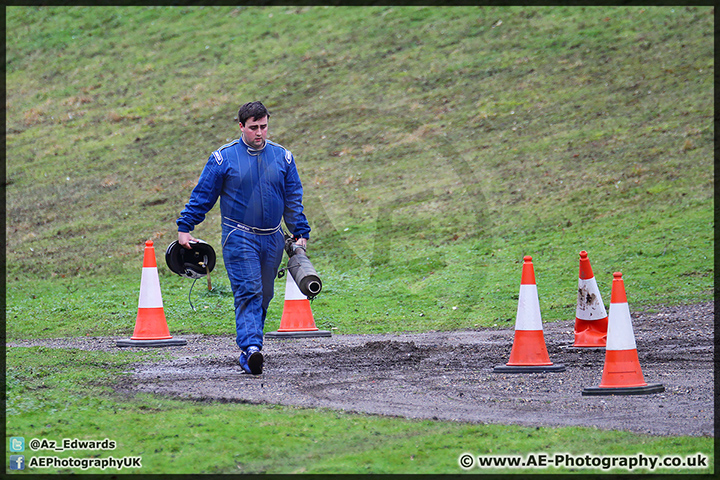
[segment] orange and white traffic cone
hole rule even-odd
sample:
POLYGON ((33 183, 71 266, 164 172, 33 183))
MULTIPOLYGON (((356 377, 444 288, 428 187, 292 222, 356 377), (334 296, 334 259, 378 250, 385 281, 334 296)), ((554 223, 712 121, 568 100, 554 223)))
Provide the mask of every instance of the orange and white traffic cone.
POLYGON ((605 361, 601 382, 598 387, 588 387, 582 390, 582 396, 595 395, 626 395, 659 393, 664 391, 664 386, 660 384, 650 384, 646 383, 640 367, 634 334, 622 276, 621 272, 615 272, 612 286, 605 361))
POLYGON ((149 239, 145 244, 144 256, 138 307, 138 311, 134 333, 130 339, 116 341, 117 347, 136 346, 154 347, 186 345, 187 341, 183 339, 175 339, 170 335, 165 317, 153 242, 149 239))
POLYGON ((531 256, 525 256, 522 271, 521 282, 516 320, 514 341, 508 364, 496 366, 493 371, 497 373, 525 373, 559 371, 565 371, 565 366, 561 364, 554 364, 550 361, 544 338, 537 288, 532 260, 531 256))
POLYGON ((275 332, 270 332, 265 334, 265 338, 297 338, 328 337, 332 335, 330 331, 320 330, 316 327, 308 297, 302 293, 290 273, 286 271, 287 281, 286 279, 285 301, 279 329, 275 332))
POLYGON ((594 349, 606 347, 608 317, 586 251, 581 251, 579 272, 578 289, 574 335, 574 343, 571 347, 594 349))

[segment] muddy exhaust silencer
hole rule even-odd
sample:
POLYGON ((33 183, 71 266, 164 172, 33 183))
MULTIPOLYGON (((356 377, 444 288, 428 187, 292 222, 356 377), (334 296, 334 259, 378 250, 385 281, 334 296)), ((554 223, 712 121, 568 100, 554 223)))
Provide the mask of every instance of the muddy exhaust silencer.
POLYGON ((310 260, 307 257, 305 248, 296 244, 291 237, 286 237, 285 248, 289 258, 287 268, 295 281, 302 294, 312 299, 320 293, 322 289, 322 282, 310 260))

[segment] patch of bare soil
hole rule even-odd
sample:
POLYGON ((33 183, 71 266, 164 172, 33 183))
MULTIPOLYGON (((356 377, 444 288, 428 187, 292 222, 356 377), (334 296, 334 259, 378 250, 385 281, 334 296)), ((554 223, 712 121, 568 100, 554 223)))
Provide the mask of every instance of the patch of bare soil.
MULTIPOLYGON (((566 365, 563 372, 514 374, 494 373, 493 367, 507 363, 515 334, 511 324, 508 329, 378 335, 335 335, 323 338, 283 340, 265 339, 265 366, 263 374, 255 376, 242 373, 238 363, 238 351, 232 336, 177 336, 188 340, 185 346, 165 348, 171 358, 160 362, 135 365, 132 375, 116 383, 115 388, 125 393, 146 392, 197 400, 294 405, 303 407, 336 409, 351 412, 479 423, 514 424, 533 426, 584 426, 657 435, 714 436, 714 314, 712 302, 695 305, 668 307, 657 313, 634 313, 632 319, 641 367, 647 383, 661 383, 666 391, 647 395, 582 396, 582 389, 600 384, 605 357, 604 350, 572 349, 574 321, 544 324, 545 341, 552 363, 566 365)), ((42 345, 63 348, 117 350, 116 338, 73 338, 14 342, 8 346, 42 345)))

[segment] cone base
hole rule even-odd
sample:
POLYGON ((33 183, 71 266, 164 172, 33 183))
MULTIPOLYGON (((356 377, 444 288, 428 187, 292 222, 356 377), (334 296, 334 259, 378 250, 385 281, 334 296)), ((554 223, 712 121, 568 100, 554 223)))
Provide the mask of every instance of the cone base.
POLYGON ((552 366, 546 347, 543 330, 521 330, 515 329, 513 345, 510 354, 509 361, 505 364, 508 366, 552 366))
POLYGON ((574 330, 574 342, 572 346, 577 347, 590 347, 605 348, 607 341, 607 333, 608 317, 597 320, 584 320, 576 318, 574 330))
POLYGON ((315 330, 313 331, 279 331, 266 333, 263 337, 273 339, 304 338, 327 337, 331 337, 332 335, 330 331, 320 330, 315 330))
POLYGON ((607 335, 586 334, 580 335, 576 334, 574 344, 571 346, 579 348, 601 348, 605 349, 607 342, 607 335))
POLYGON ((565 366, 562 364, 555 364, 551 365, 542 365, 522 366, 500 365, 493 368, 493 373, 531 373, 554 372, 558 372, 565 371, 565 366))
POLYGON ((186 345, 187 341, 184 339, 171 338, 169 339, 138 340, 129 339, 121 340, 116 340, 116 346, 121 347, 130 347, 134 346, 145 347, 155 347, 178 346, 186 345))
POLYGON ((580 343, 576 342, 571 346, 577 348, 582 348, 586 349, 588 348, 603 349, 603 351, 606 347, 606 342, 598 343, 584 343, 580 342, 580 343))
POLYGON ((616 395, 635 395, 660 393, 665 391, 665 387, 661 384, 648 384, 644 386, 630 387, 588 387, 582 390, 582 396, 616 395))
POLYGON ((148 340, 159 340, 172 339, 172 336, 170 335, 163 307, 139 307, 135 327, 131 340, 143 341, 148 340))
POLYGON ((560 346, 561 349, 580 350, 591 351, 605 351, 607 347, 603 346, 584 346, 570 345, 566 345, 564 346, 560 346))

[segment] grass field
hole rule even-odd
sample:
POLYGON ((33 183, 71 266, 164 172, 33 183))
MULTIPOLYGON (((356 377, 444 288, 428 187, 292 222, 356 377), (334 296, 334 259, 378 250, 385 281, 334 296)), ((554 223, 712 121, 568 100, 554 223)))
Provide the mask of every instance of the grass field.
MULTIPOLYGON (((232 300, 221 257, 213 276, 214 292, 193 289, 194 312, 188 303, 189 282, 168 272, 162 258, 164 247, 176 238, 175 221, 211 151, 237 136, 236 108, 245 101, 262 99, 272 113, 270 138, 293 150, 305 189, 305 207, 312 229, 309 255, 323 278, 324 292, 312 303, 316 324, 337 334, 508 327, 515 314, 522 256, 533 256, 544 322, 574 319, 579 251, 586 249, 607 304, 613 271, 623 272, 631 310, 706 301, 713 297, 714 253, 714 7, 185 7, 6 7, 6 338, 126 335, 134 328, 144 241, 154 240, 170 332, 233 335, 232 300)), ((149 472, 199 473, 226 472, 458 473, 459 438, 474 438, 477 454, 495 444, 501 453, 586 447, 596 452, 712 452, 712 439, 656 438, 581 430, 543 429, 547 443, 533 443, 525 429, 408 421, 271 407, 195 404, 148 397, 118 398, 104 385, 134 359, 124 352, 99 358, 81 351, 31 352, 11 347, 8 352, 8 435, 35 437, 87 436, 116 430, 125 446, 141 441, 149 472), (249 463, 224 454, 228 414, 239 431, 259 417, 270 427, 256 433, 264 440, 295 433, 287 417, 309 424, 307 438, 325 438, 316 451, 293 446, 249 463), (155 417, 177 419, 167 436, 180 435, 198 416, 206 419, 196 443, 213 454, 205 465, 182 439, 168 448, 162 433, 141 437, 155 417), (394 461, 414 441, 419 452, 412 461, 394 461), (326 445, 343 445, 349 450, 331 456, 326 445), (336 423, 329 438, 323 423, 329 417, 336 423), (85 412, 96 411, 99 422, 92 427, 85 412), (84 380, 86 387, 73 386, 73 375, 84 380)), ((219 250, 219 207, 194 232, 219 250)), ((272 303, 266 330, 277 329, 283 302, 272 303)))

